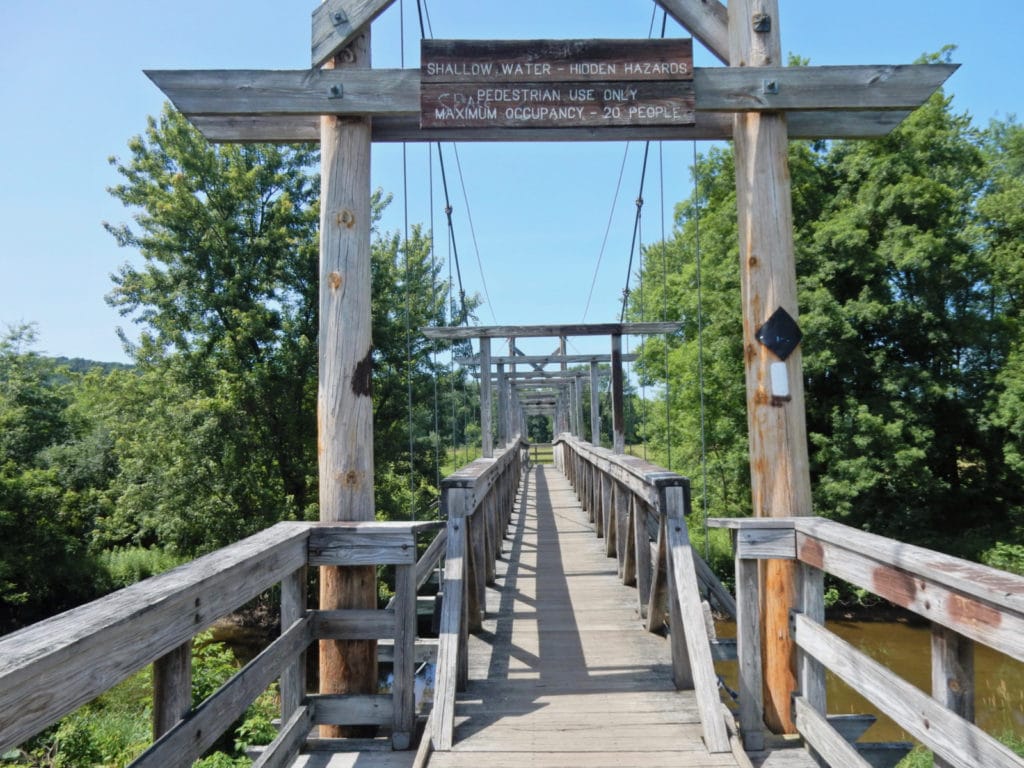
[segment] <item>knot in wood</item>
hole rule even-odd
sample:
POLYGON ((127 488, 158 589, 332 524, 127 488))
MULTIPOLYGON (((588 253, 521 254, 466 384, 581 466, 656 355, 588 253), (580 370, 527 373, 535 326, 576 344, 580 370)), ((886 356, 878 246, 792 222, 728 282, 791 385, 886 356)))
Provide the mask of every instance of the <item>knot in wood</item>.
POLYGON ((328 282, 329 288, 333 291, 338 291, 341 287, 343 283, 343 277, 338 271, 332 271, 328 277, 328 282))
POLYGON ((352 229, 356 222, 355 214, 349 209, 343 209, 336 213, 335 220, 337 225, 352 229))

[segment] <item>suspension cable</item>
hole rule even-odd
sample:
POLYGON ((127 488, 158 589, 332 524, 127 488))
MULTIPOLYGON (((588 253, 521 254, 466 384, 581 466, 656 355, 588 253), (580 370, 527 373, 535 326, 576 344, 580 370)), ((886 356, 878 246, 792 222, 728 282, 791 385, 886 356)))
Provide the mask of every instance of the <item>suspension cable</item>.
POLYGON ((497 325, 498 321, 494 311, 494 305, 490 298, 474 227, 460 159, 457 145, 453 143, 452 146, 455 157, 457 170, 466 208, 466 212, 482 285, 487 304, 495 324, 497 325))
POLYGON ((630 289, 629 287, 632 273, 632 266, 637 244, 644 201, 643 196, 650 143, 648 140, 645 145, 640 184, 640 188, 636 203, 636 211, 625 286, 623 290, 622 306, 620 313, 620 322, 624 322, 624 318, 630 289))
POLYGON ((619 194, 621 189, 622 182, 631 142, 626 142, 615 190, 603 238, 596 262, 592 280, 581 322, 585 322, 593 296, 603 256, 607 245, 619 194))
POLYGON ((708 493, 708 479, 706 433, 703 327, 702 283, 701 272, 700 212, 701 208, 700 185, 701 179, 699 169, 696 141, 692 141, 693 159, 694 195, 695 258, 697 290, 698 359, 698 374, 701 447, 703 531, 705 543, 705 559, 710 560, 710 551, 708 517, 709 506, 708 493))

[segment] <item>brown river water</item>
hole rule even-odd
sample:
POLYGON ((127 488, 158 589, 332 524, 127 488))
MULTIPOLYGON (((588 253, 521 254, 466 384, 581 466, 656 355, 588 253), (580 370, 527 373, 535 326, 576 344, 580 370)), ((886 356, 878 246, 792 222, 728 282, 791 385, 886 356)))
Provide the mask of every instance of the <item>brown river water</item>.
MULTIPOLYGON (((901 677, 926 692, 930 692, 930 632, 928 626, 886 621, 877 622, 831 620, 826 623, 830 630, 892 670, 901 677)), ((995 736, 1010 732, 1024 738, 1024 664, 976 643, 975 664, 976 692, 976 722, 982 729, 995 736)), ((871 704, 829 673, 827 684, 828 714, 880 714, 871 704)), ((879 716, 879 721, 861 738, 866 741, 913 741, 910 737, 885 716, 879 716)), ((732 690, 736 689, 736 663, 721 663, 716 666, 732 690)), ((716 623, 720 637, 735 637, 735 627, 730 623, 716 623)))

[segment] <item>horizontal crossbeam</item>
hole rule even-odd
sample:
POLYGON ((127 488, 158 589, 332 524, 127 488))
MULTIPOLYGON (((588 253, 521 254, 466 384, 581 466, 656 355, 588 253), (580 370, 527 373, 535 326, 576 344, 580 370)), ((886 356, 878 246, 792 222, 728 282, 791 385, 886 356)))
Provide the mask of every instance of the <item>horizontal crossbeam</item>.
POLYGON ((792 138, 883 136, 932 94, 958 67, 953 64, 765 68, 698 68, 695 72, 697 123, 692 126, 641 126, 561 128, 420 128, 420 72, 410 69, 350 70, 153 70, 146 73, 179 109, 210 139, 216 141, 318 141, 320 115, 374 116, 374 141, 495 140, 522 140, 715 139, 732 137, 731 113, 750 111, 788 111, 792 138))
POLYGON ((672 333, 682 327, 680 322, 648 322, 641 323, 568 324, 564 325, 508 326, 492 326, 424 327, 419 330, 427 339, 465 339, 510 337, 523 338, 574 336, 652 335, 672 333))
MULTIPOLYGON (((610 354, 584 354, 562 355, 555 354, 547 355, 491 356, 491 364, 525 364, 529 365, 538 364, 542 365, 563 363, 572 364, 595 362, 610 362, 610 354)), ((475 366, 480 364, 478 354, 470 357, 455 357, 454 362, 461 365, 475 366)), ((623 354, 621 358, 623 362, 634 362, 637 358, 636 354, 623 354)))

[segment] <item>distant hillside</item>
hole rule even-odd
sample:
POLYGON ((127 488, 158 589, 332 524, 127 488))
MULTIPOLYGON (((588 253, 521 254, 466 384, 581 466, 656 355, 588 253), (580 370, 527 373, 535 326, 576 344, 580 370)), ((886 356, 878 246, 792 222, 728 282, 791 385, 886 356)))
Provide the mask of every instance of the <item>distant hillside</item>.
POLYGON ((130 370, 134 367, 130 364, 111 362, 102 362, 79 358, 70 358, 61 356, 50 358, 57 366, 66 367, 71 371, 77 373, 85 373, 95 368, 100 368, 105 374, 115 370, 130 370))

